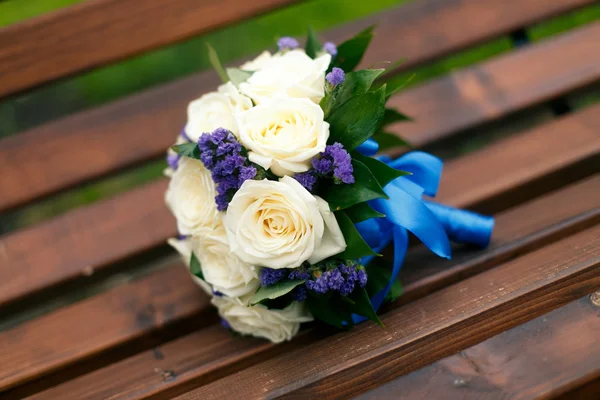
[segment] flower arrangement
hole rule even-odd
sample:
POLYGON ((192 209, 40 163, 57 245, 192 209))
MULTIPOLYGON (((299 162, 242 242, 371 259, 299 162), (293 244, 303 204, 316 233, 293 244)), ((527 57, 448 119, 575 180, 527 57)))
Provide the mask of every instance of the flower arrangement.
POLYGON ((422 200, 423 195, 435 196, 442 168, 441 160, 417 150, 395 159, 375 155, 384 141, 389 147, 405 143, 398 137, 385 133, 385 126, 408 118, 384 104, 401 87, 379 83, 385 69, 356 69, 373 35, 370 28, 338 46, 330 42, 321 45, 311 30, 303 50, 294 38, 282 37, 274 54, 266 51, 238 68, 224 69, 210 46, 208 55, 224 83, 217 90, 189 103, 187 124, 167 156, 170 182, 165 201, 177 221, 179 236, 168 241, 181 254, 198 284, 204 289, 219 312, 224 326, 237 332, 279 342, 293 338, 302 323, 317 319, 345 330, 367 318, 381 324, 376 312, 382 303, 399 295, 402 290, 396 278, 407 250, 409 230, 437 255, 450 258, 449 238, 486 247, 493 227, 493 219, 422 200), (394 255, 392 268, 383 268, 374 257, 393 241, 394 255))

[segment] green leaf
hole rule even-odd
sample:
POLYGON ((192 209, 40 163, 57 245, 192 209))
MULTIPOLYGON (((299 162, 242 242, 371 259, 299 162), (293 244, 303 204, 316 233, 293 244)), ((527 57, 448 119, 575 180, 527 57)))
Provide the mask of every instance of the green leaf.
POLYGON ((363 288, 360 289, 355 290, 349 297, 356 303, 350 307, 354 313, 361 315, 375 322, 382 327, 386 326, 382 323, 372 305, 367 291, 363 288))
POLYGON ((316 58, 318 52, 321 51, 322 47, 318 39, 316 34, 313 29, 309 25, 307 39, 305 49, 307 55, 312 58, 316 58))
POLYGON ((386 301, 388 301, 393 302, 403 294, 403 288, 399 280, 395 280, 392 284, 391 288, 386 297, 386 301))
POLYGON ((309 293, 306 302, 307 307, 313 316, 317 319, 322 321, 327 324, 334 326, 341 329, 350 329, 353 325, 350 311, 348 308, 350 304, 334 297, 319 296, 309 293))
POLYGON ((324 119, 327 120, 336 103, 336 95, 339 90, 339 86, 334 88, 331 90, 326 90, 324 96, 321 100, 319 105, 323 111, 324 115, 324 119))
POLYGON ((404 121, 413 121, 412 118, 394 109, 389 108, 385 108, 384 115, 382 121, 381 126, 385 126, 394 123, 404 121))
POLYGON ((385 106, 385 85, 376 91, 369 92, 353 97, 331 113, 327 121, 330 123, 330 142, 340 142, 348 151, 352 150, 358 146, 373 135, 378 129, 384 116, 385 106))
POLYGON ((336 211, 345 209, 359 203, 378 198, 387 198, 387 196, 371 171, 364 164, 356 160, 352 160, 353 170, 353 174, 356 182, 352 184, 345 184, 329 185, 320 195, 329 203, 331 211, 336 211))
POLYGON ((292 291, 295 287, 304 283, 304 280, 293 280, 285 279, 272 285, 265 287, 260 287, 256 292, 249 302, 250 305, 254 305, 264 300, 269 299, 275 299, 284 295, 292 291))
POLYGON ((415 78, 416 74, 412 74, 406 81, 402 82, 396 82, 388 85, 388 87, 386 95, 386 101, 400 90, 403 88, 415 78))
POLYGON ((345 79, 337 96, 335 102, 337 108, 352 98, 356 96, 367 92, 377 77, 383 73, 383 69, 367 69, 346 73, 345 79))
POLYGON ((384 75, 387 75, 393 72, 403 63, 409 59, 405 57, 394 62, 391 62, 385 70, 384 75))
POLYGON ((240 83, 246 82, 253 74, 253 72, 249 71, 242 70, 237 68, 227 68, 226 70, 229 80, 237 87, 239 87, 240 83))
POLYGON ((372 140, 373 139, 378 142, 380 151, 392 148, 403 147, 414 148, 411 144, 397 135, 389 133, 383 132, 378 132, 372 136, 372 140))
POLYGON ((228 81, 229 79, 225 70, 223 67, 215 50, 209 43, 205 43, 208 49, 208 58, 212 66, 216 71, 219 76, 224 83, 228 81))
POLYGON ((335 256, 340 259, 357 259, 365 256, 378 255, 364 240, 349 217, 343 212, 335 212, 336 219, 344 236, 347 246, 344 252, 343 252, 335 256))
POLYGON ((344 211, 352 221, 353 223, 357 223, 368 219, 375 218, 380 218, 385 217, 385 214, 380 213, 375 210, 365 202, 354 205, 348 208, 344 211))
POLYGON ((193 252, 192 251, 190 262, 190 270, 191 274, 192 274, 205 281, 201 267, 201 265, 199 261, 193 252))
MULTIPOLYGON (((366 288, 368 294, 371 298, 385 288, 389 283, 391 276, 391 265, 382 266, 375 262, 372 262, 365 267, 368 278, 366 288)), ((403 290, 400 282, 397 278, 393 283, 385 299, 387 301, 393 301, 400 297, 403 290)))
POLYGON ((357 34, 355 37, 354 37, 344 42, 338 46, 338 52, 331 66, 340 68, 346 72, 352 71, 360 62, 369 45, 373 35, 374 25, 357 34))
POLYGON ((356 160, 361 162, 366 165, 375 177, 382 188, 386 186, 389 182, 401 176, 410 175, 412 174, 409 172, 398 170, 389 166, 383 162, 371 157, 365 156, 356 152, 353 152, 352 157, 356 160))
POLYGON ((200 160, 200 151, 198 147, 197 143, 182 143, 184 144, 175 145, 170 148, 180 155, 200 160))

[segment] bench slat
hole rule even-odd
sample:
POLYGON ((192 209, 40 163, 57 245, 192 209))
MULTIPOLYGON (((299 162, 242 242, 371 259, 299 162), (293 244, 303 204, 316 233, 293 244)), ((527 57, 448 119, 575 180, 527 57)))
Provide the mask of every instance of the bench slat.
MULTIPOLYGON (((83 276, 91 270, 100 270, 117 261, 164 243, 165 239, 176 234, 175 223, 163 203, 163 198, 166 182, 161 180, 120 196, 79 209, 29 229, 0 238, 3 259, 0 265, 0 306, 16 299, 83 276)), ((550 123, 509 139, 459 160, 448 163, 442 180, 440 200, 452 205, 461 206, 481 204, 502 193, 508 192, 514 198, 521 193, 530 194, 534 191, 541 191, 560 186, 589 174, 591 169, 572 170, 571 165, 581 165, 581 161, 593 158, 597 161, 600 153, 600 136, 598 128, 600 121, 600 104, 561 119, 558 123, 550 123), (545 150, 544 157, 540 159, 538 150, 542 145, 545 150), (563 171, 569 172, 569 176, 558 176, 563 171), (543 179, 549 176, 554 179, 543 179)))
POLYGON ((466 199, 478 198, 477 202, 470 202, 473 208, 481 210, 498 210, 521 201, 525 197, 531 197, 531 193, 540 193, 540 186, 555 188, 567 182, 571 182, 579 176, 576 170, 588 174, 597 172, 600 164, 600 104, 585 109, 556 123, 544 124, 529 131, 525 134, 513 136, 447 163, 447 168, 452 168, 455 173, 465 178, 456 181, 441 180, 437 198, 442 202, 453 204, 464 204, 466 199), (503 168, 510 164, 512 173, 504 173, 503 168), (475 193, 465 193, 472 189, 475 193), (473 168, 485 165, 485 168, 473 168), (570 166, 577 167, 575 171, 570 166))
POLYGON ((600 376, 600 342, 597 335, 600 330, 599 307, 592 304, 589 297, 585 297, 489 339, 481 343, 412 373, 404 376, 357 397, 362 400, 373 399, 439 399, 443 398, 478 399, 504 399, 508 398, 531 399, 553 398, 571 388, 582 384, 600 376))
POLYGON ((178 397, 177 399, 261 399, 268 393, 268 398, 342 398, 361 393, 395 377, 412 371, 576 299, 600 286, 600 225, 590 229, 456 284, 403 307, 392 310, 383 316, 384 330, 373 323, 362 325, 349 332, 341 333, 307 347, 288 352, 178 397))
POLYGON ((531 46, 517 50, 505 57, 498 57, 487 62, 460 70, 448 77, 443 77, 411 91, 410 96, 396 96, 388 104, 414 117, 418 124, 397 124, 390 130, 401 135, 414 145, 425 145, 448 136, 448 132, 453 132, 472 127, 475 121, 492 121, 508 114, 549 100, 569 91, 573 91, 600 80, 600 55, 596 50, 600 37, 600 21, 531 46), (432 91, 448 97, 434 99, 430 97, 432 91), (570 57, 560 57, 566 50, 570 57))
POLYGON ((50 372, 67 366, 73 363, 99 354, 113 347, 131 344, 139 346, 142 340, 159 331, 164 330, 175 322, 194 317, 198 319, 198 326, 204 318, 206 323, 214 321, 214 318, 202 317, 200 311, 209 309, 208 298, 197 287, 184 267, 177 265, 156 272, 147 277, 118 287, 84 301, 79 302, 0 333, 0 352, 2 359, 0 366, 0 392, 21 383, 42 377, 50 372))
POLYGON ((21 90, 52 80, 122 59, 232 24, 295 2, 300 0, 256 0, 252 1, 230 0, 212 1, 178 0, 166 2, 158 0, 92 0, 10 26, 0 30, 0 97, 21 90))
MULTIPOLYGON (((186 104, 192 99, 216 86, 215 73, 210 71, 123 99, 102 107, 75 115, 0 141, 0 169, 7 172, 0 176, 0 186, 4 195, 0 198, 0 212, 81 183, 160 156, 173 141, 176 134, 185 121, 186 104), (43 141, 44 146, 32 145, 43 141)), ((508 55, 500 67, 494 67, 495 61, 466 73, 461 80, 450 78, 434 83, 432 88, 413 90, 393 100, 393 105, 401 105, 417 118, 418 124, 404 124, 397 128, 416 144, 423 145, 463 128, 495 118, 518 108, 534 104, 561 93, 567 92, 600 78, 597 66, 600 62, 598 52, 585 50, 598 36, 598 28, 592 25, 569 34, 555 44, 543 43, 539 50, 526 49, 516 55, 508 55), (464 119, 446 112, 459 95, 467 101, 460 111, 466 112, 464 119), (479 78, 482 74, 490 74, 490 79, 500 87, 486 85, 479 78), (431 115, 445 115, 445 119, 432 127, 431 115), (476 96, 487 108, 479 108, 472 96, 476 96), (523 75, 527 78, 519 81, 507 77, 523 75), (518 90, 513 96, 504 90, 518 90), (570 57, 555 57, 568 52, 570 57), (518 71, 511 74, 501 73, 510 70, 518 71)), ((401 7, 391 13, 377 16, 382 21, 364 64, 368 66, 382 60, 407 57, 408 61, 401 66, 405 69, 444 53, 487 39, 490 28, 494 34, 507 32, 533 20, 588 1, 556 1, 549 5, 544 0, 529 0, 516 3, 495 0, 484 3, 453 0, 430 0, 401 7), (484 12, 485 18, 473 18, 479 23, 468 29, 463 28, 464 14, 484 12), (401 42, 390 45, 390 38, 397 38, 401 42), (517 5, 526 9, 511 12, 517 5), (511 18, 502 17, 506 11, 511 18), (431 13, 438 6, 439 12, 431 13)), ((350 35, 352 31, 345 26, 326 35, 338 38, 350 35)), ((353 29, 358 29, 357 23, 349 25, 353 29)), ((370 18, 368 24, 378 21, 370 18)))
MULTIPOLYGON (((220 326, 214 326, 165 344, 152 351, 147 351, 35 395, 33 399, 39 400, 60 398, 64 400, 89 399, 104 399, 109 392, 115 399, 142 400, 159 393, 165 398, 182 392, 185 388, 206 383, 245 368, 247 364, 255 364, 273 356, 276 348, 278 354, 322 337, 318 331, 298 338, 281 349, 263 341, 241 339, 227 335, 220 326), (176 371, 176 379, 165 379, 163 375, 154 371, 176 371), (156 358, 156 350, 165 357, 156 358)), ((393 303, 394 307, 424 296, 434 286, 440 288, 474 273, 490 268, 503 260, 517 256, 600 221, 600 175, 589 179, 507 211, 498 215, 491 247, 479 254, 472 251, 462 254, 456 254, 452 263, 446 262, 442 269, 430 270, 430 276, 419 273, 422 268, 429 269, 432 258, 418 259, 410 255, 421 252, 412 249, 404 267, 402 280, 405 290, 400 302, 393 303)))

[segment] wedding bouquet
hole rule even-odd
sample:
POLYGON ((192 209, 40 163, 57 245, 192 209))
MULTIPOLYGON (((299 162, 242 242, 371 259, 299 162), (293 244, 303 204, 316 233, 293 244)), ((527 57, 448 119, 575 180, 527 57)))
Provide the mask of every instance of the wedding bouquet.
POLYGON ((408 118, 384 104, 401 86, 380 83, 385 69, 356 69, 373 35, 369 28, 337 47, 332 43, 321 44, 310 30, 304 50, 294 38, 282 37, 274 54, 266 51, 238 68, 223 68, 211 47, 208 55, 224 83, 217 90, 189 103, 187 124, 168 153, 166 175, 171 178, 165 201, 176 219, 179 236, 168 241, 181 254, 198 284, 204 289, 221 316, 223 325, 241 334, 257 336, 276 342, 292 339, 302 323, 318 319, 345 330, 368 318, 380 324, 376 311, 383 302, 397 296, 402 291, 396 278, 408 246, 408 230, 440 257, 450 257, 449 238, 486 247, 493 227, 493 219, 422 200, 423 195, 435 196, 443 162, 427 153, 412 151, 394 160, 385 156, 374 157, 382 142, 391 147, 404 144, 401 139, 385 132, 385 126, 408 118), (394 257, 391 268, 382 267, 375 257, 393 241, 394 257))

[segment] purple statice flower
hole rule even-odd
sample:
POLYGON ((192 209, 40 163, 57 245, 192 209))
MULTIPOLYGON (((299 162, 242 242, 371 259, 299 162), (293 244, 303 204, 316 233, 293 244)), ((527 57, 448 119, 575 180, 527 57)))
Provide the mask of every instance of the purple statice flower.
POLYGON ((231 327, 229 323, 226 319, 223 318, 222 317, 220 322, 222 327, 224 327, 224 328, 229 330, 230 328, 231 330, 231 327))
POLYGON ((288 276, 289 279, 296 280, 307 280, 310 278, 310 274, 307 270, 307 269, 303 267, 299 267, 299 268, 292 269, 288 276))
POLYGON ((167 154, 166 160, 169 167, 175 170, 178 168, 179 162, 181 158, 181 155, 177 154, 167 154))
POLYGON ((294 300, 301 302, 305 301, 307 296, 307 289, 302 285, 295 287, 292 293, 294 300))
POLYGON ((328 289, 328 284, 326 280, 320 277, 315 280, 310 280, 305 283, 305 285, 307 289, 316 293, 324 294, 327 293, 328 289))
POLYGON ((222 297, 223 295, 224 294, 218 291, 213 290, 212 292, 214 296, 218 297, 222 297))
POLYGON ((270 286, 278 282, 283 279, 286 275, 286 269, 274 269, 265 267, 260 270, 260 282, 262 287, 270 286))
POLYGON ((349 280, 349 279, 344 281, 344 283, 340 286, 339 293, 344 296, 348 296, 349 295, 354 291, 355 287, 355 281, 349 280))
POLYGON ((317 173, 324 176, 329 175, 333 172, 333 176, 336 183, 342 183, 349 184, 354 183, 353 168, 351 162, 351 157, 349 154, 341 144, 336 142, 332 145, 327 145, 324 152, 320 153, 319 157, 313 159, 312 163, 313 167, 317 173))
POLYGON ((253 179, 257 173, 257 169, 249 164, 248 158, 242 155, 242 146, 237 139, 229 130, 223 128, 219 128, 211 133, 203 133, 198 140, 198 145, 200 152, 200 159, 207 169, 211 171, 213 180, 216 185, 217 194, 215 200, 218 211, 225 211, 234 194, 244 182, 249 179, 253 179))
POLYGON ((280 38, 277 43, 279 50, 289 49, 290 50, 295 49, 299 47, 299 43, 295 38, 287 36, 280 38))
POLYGON ((293 178, 297 180, 301 185, 309 191, 312 191, 314 186, 317 182, 317 178, 314 173, 314 170, 310 170, 308 171, 294 174, 293 178))
POLYGON ((367 282, 367 276, 364 267, 351 260, 349 260, 341 264, 328 264, 326 271, 322 272, 319 270, 313 272, 313 278, 305 283, 306 288, 311 291, 322 294, 329 292, 336 292, 344 296, 348 296, 354 291, 357 286, 363 288, 367 282))
POLYGON ((365 270, 363 269, 359 269, 357 273, 357 280, 361 288, 365 286, 367 282, 367 275, 365 270))
POLYGON ((328 53, 333 57, 335 57, 336 56, 338 52, 336 44, 332 42, 325 42, 323 45, 323 51, 327 52, 328 53))
POLYGON ((345 78, 345 74, 343 70, 339 68, 335 67, 336 68, 333 68, 331 72, 330 72, 326 75, 326 79, 332 86, 336 86, 344 82, 345 78))

